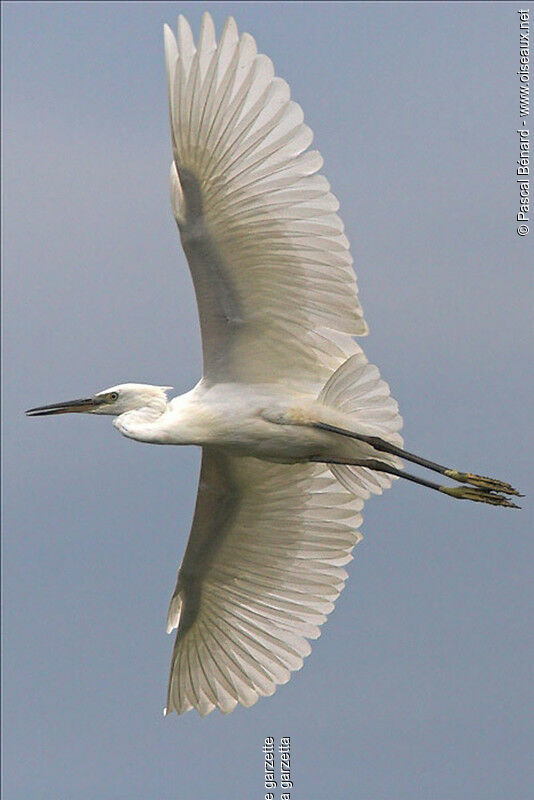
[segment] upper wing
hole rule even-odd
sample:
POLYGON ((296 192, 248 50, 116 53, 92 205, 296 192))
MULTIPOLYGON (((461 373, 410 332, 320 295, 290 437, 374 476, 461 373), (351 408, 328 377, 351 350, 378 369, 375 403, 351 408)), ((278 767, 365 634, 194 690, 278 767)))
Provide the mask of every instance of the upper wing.
POLYGON ((266 463, 252 458, 234 458, 204 447, 198 497, 192 529, 169 610, 168 629, 178 628, 172 659, 166 710, 181 713, 195 707, 203 716, 216 708, 230 713, 238 703, 249 707, 262 695, 274 694, 277 685, 288 681, 292 670, 299 669, 310 651, 309 638, 316 638, 348 576, 343 567, 351 558, 351 550, 360 537, 358 530, 362 500, 349 494, 322 464, 283 465, 266 463))
POLYGON ((317 173, 323 163, 318 151, 306 151, 312 140, 312 131, 304 124, 301 107, 291 100, 288 84, 274 76, 273 64, 265 55, 258 55, 254 39, 246 33, 239 38, 234 19, 228 18, 218 45, 211 16, 204 14, 197 48, 187 21, 180 15, 178 26, 178 43, 168 26, 164 28, 174 162, 171 168, 171 194, 174 212, 194 282, 201 323, 205 378, 209 380, 264 381, 291 381, 314 390, 321 386, 343 359, 352 352, 350 336, 368 332, 357 296, 357 286, 343 225, 336 213, 339 201, 330 193, 328 181, 317 173))

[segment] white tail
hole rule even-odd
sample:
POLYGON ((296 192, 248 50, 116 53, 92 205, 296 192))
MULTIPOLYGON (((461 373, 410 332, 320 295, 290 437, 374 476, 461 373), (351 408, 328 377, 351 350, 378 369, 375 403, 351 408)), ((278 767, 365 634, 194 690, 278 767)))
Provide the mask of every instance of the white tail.
MULTIPOLYGON (((335 408, 352 417, 351 430, 367 435, 378 436, 401 448, 404 440, 398 432, 402 426, 402 419, 398 411, 398 405, 391 395, 388 384, 381 379, 379 371, 376 366, 370 364, 361 350, 349 358, 333 373, 319 394, 318 400, 325 405, 335 408)), ((331 465, 331 471, 344 487, 353 494, 366 499, 371 492, 380 494, 383 489, 390 486, 392 477, 365 468, 345 465, 331 465)), ((398 458, 382 452, 378 458, 399 468, 403 465, 398 458)))

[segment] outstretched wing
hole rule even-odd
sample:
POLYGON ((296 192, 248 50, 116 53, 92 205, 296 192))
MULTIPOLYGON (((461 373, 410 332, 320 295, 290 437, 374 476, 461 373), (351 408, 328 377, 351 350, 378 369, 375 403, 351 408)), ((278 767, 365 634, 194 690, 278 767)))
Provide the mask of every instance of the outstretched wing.
POLYGON ((192 529, 169 610, 168 631, 178 627, 172 659, 166 711, 182 713, 194 707, 204 716, 216 707, 230 713, 238 703, 250 707, 260 696, 273 694, 277 685, 289 681, 291 671, 299 669, 311 649, 308 640, 319 637, 321 628, 348 576, 342 566, 351 560, 351 550, 360 538, 358 530, 362 500, 349 494, 321 464, 273 465, 253 458, 232 458, 215 449, 204 448, 198 497, 192 529))
POLYGON ((168 26, 164 27, 174 161, 171 170, 171 192, 173 208, 194 282, 201 324, 205 379, 209 381, 289 381, 315 391, 350 352, 351 336, 368 332, 358 298, 349 245, 327 180, 317 173, 323 163, 318 151, 308 151, 313 132, 304 124, 301 107, 290 99, 289 85, 275 76, 272 63, 265 55, 258 55, 254 39, 246 33, 239 37, 234 20, 229 17, 217 45, 212 18, 205 13, 196 47, 187 21, 180 16, 178 24, 178 43, 168 26))

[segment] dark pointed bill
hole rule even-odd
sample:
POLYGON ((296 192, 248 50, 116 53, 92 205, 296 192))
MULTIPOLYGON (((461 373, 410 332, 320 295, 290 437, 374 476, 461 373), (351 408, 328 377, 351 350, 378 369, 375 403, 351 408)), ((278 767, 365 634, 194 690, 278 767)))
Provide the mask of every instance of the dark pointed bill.
POLYGON ((27 416, 38 416, 68 413, 79 413, 86 412, 104 402, 104 398, 96 397, 79 399, 67 401, 30 409, 25 412, 27 416))

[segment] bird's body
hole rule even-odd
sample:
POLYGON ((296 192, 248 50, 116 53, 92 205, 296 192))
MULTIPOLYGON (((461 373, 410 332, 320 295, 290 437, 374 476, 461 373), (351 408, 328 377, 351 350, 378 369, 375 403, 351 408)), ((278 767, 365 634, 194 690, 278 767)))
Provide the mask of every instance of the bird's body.
POLYGON ((246 385, 236 383, 207 385, 202 381, 191 391, 164 403, 158 394, 148 406, 119 415, 114 421, 115 427, 124 435, 135 440, 156 444, 208 446, 225 448, 235 456, 249 456, 280 463, 294 463, 313 460, 327 461, 336 458, 370 457, 372 448, 364 443, 345 440, 328 431, 319 429, 308 423, 322 422, 350 429, 355 419, 340 411, 326 406, 305 393, 288 395, 283 387, 270 384, 246 385))
POLYGON ((166 26, 165 37, 172 141, 171 202, 194 283, 202 329, 203 377, 193 390, 167 401, 168 387, 124 383, 84 399, 29 410, 32 416, 72 411, 114 415, 114 426, 126 437, 146 443, 202 446, 203 456, 195 516, 169 609, 167 631, 177 628, 168 692, 167 711, 231 711, 237 704, 252 705, 260 696, 272 694, 302 663, 345 582, 352 549, 359 539, 360 510, 371 493, 379 493, 401 476, 454 497, 503 506, 514 505, 504 496, 518 493, 507 483, 447 468, 405 451, 399 431, 403 423, 388 387, 352 336, 367 334, 347 240, 328 181, 318 171, 323 163, 318 152, 307 150, 313 137, 285 82, 275 76, 271 60, 257 53, 255 42, 229 19, 217 43, 212 18, 206 13, 196 47, 187 21, 178 19, 178 41, 166 26), (455 487, 441 486, 403 471, 401 457, 461 483, 455 487))

